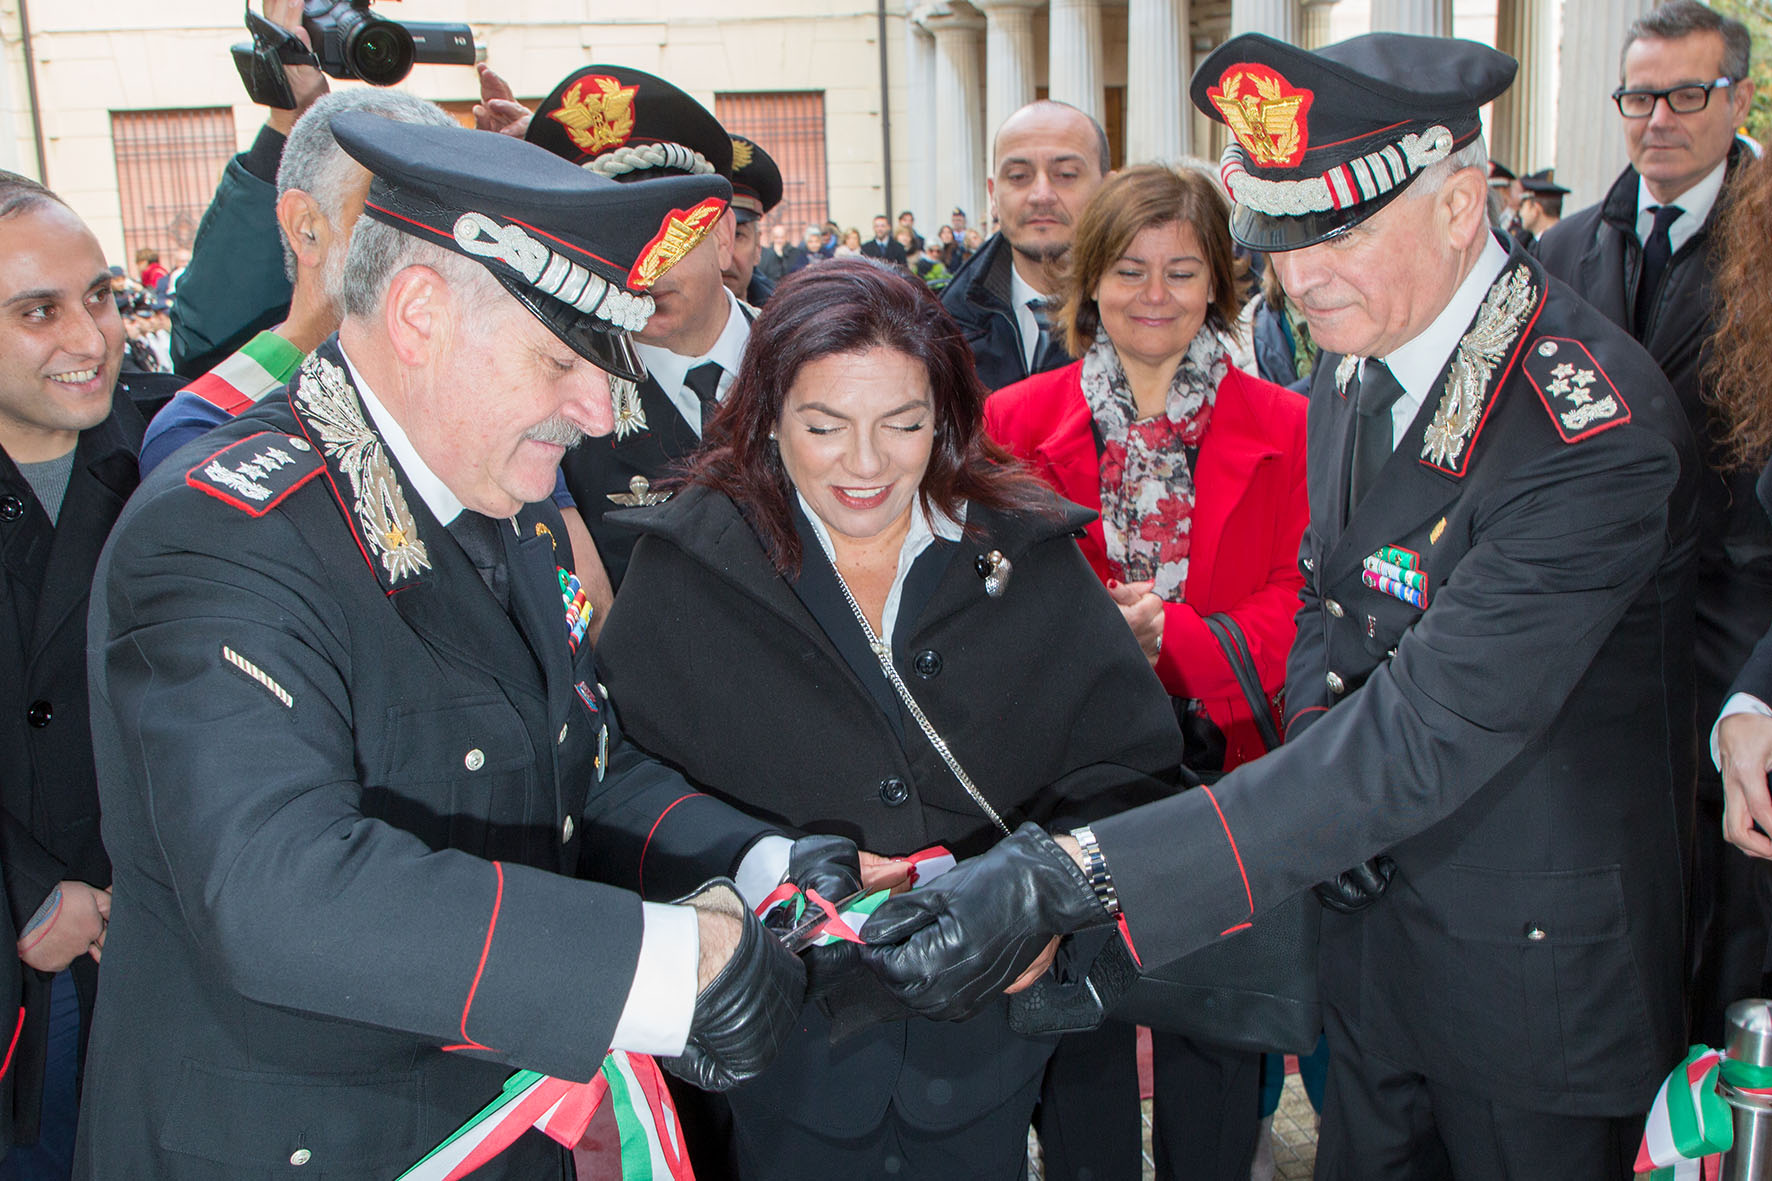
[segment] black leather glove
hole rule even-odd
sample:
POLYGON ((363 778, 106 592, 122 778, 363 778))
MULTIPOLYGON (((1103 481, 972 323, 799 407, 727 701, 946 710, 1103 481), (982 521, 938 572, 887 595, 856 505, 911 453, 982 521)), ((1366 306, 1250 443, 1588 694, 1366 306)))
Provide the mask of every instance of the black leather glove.
MULTIPOLYGON (((852 841, 838 836, 815 834, 795 840, 791 848, 786 880, 804 891, 814 891, 827 902, 837 906, 862 889, 858 850, 852 841)), ((809 947, 800 954, 807 971, 806 999, 816 1001, 830 994, 861 971, 856 945, 840 939, 828 946, 809 947)), ((796 925, 791 907, 783 906, 772 909, 765 926, 780 937, 796 925)), ((798 921, 805 921, 813 912, 809 911, 798 921)))
POLYGON ((930 884, 882 903, 862 929, 861 960, 912 1010, 928 1018, 959 1021, 984 1009, 1038 957, 1051 938, 1112 921, 1077 864, 1039 826, 1029 822, 982 855, 962 863, 930 884))
POLYGON ((722 1091, 755 1076, 772 1061, 783 1043, 796 1027, 805 989, 805 970, 799 958, 786 950, 747 907, 730 880, 722 878, 708 882, 678 904, 731 916, 742 924, 741 939, 724 968, 698 993, 684 1054, 659 1062, 665 1069, 704 1090, 722 1091))
POLYGON ((1339 913, 1352 914, 1375 903, 1388 887, 1396 871, 1396 863, 1387 855, 1381 854, 1325 882, 1318 884, 1314 889, 1323 906, 1339 913))

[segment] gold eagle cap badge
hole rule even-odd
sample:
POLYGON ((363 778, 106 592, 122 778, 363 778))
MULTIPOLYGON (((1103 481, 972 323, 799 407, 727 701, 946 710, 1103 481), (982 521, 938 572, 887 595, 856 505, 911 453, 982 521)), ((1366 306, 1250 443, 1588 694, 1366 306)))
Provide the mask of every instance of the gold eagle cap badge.
POLYGON ((1255 165, 1269 167, 1294 167, 1300 162, 1308 147, 1308 112, 1315 95, 1310 90, 1292 87, 1282 76, 1267 66, 1244 62, 1227 68, 1217 87, 1208 88, 1208 96, 1255 165))
POLYGON ((733 137, 731 139, 733 156, 732 165, 734 172, 746 168, 752 163, 754 156, 753 147, 749 142, 733 137))
POLYGON ((710 197, 688 210, 674 210, 666 216, 658 233, 639 254, 629 273, 629 287, 635 290, 646 290, 673 265, 690 252, 718 222, 726 207, 726 201, 717 197, 710 197))
POLYGON ((625 143, 635 130, 634 100, 639 86, 623 87, 618 79, 601 75, 592 75, 573 84, 562 97, 561 109, 547 113, 563 126, 574 144, 586 153, 594 155, 625 143))

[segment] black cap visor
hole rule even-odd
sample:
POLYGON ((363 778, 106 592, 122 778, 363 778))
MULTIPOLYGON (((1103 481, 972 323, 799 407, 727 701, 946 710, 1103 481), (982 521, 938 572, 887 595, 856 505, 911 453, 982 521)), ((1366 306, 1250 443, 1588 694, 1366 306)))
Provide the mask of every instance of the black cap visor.
POLYGON ((646 371, 628 332, 538 291, 520 278, 504 272, 501 268, 488 268, 510 294, 539 320, 559 339, 579 355, 610 374, 639 383, 646 379, 646 371))
POLYGON ((1245 248, 1264 253, 1277 253, 1300 249, 1321 243, 1365 221, 1391 202, 1409 186, 1405 183, 1373 199, 1352 207, 1290 216, 1278 216, 1259 212, 1240 204, 1233 206, 1230 228, 1233 239, 1245 248))

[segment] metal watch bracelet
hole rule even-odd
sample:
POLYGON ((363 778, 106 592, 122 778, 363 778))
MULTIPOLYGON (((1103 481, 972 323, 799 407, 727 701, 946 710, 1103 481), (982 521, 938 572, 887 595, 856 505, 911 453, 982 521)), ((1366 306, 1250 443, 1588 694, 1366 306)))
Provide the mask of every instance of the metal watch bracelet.
POLYGON ((1086 825, 1072 830, 1070 835, 1077 841, 1084 858, 1083 871, 1098 900, 1109 916, 1117 918, 1121 912, 1120 901, 1105 859, 1098 842, 1091 828, 1086 825))

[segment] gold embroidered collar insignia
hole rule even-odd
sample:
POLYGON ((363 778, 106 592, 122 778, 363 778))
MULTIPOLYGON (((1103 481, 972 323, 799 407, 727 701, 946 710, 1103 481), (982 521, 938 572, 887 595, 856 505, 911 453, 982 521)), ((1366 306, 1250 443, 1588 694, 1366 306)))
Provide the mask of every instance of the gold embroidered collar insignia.
POLYGON ((350 481, 358 532, 368 552, 381 564, 380 577, 389 590, 431 568, 431 561, 383 443, 367 419, 361 403, 344 370, 316 352, 303 363, 295 397, 305 415, 318 432, 325 455, 350 481))
POLYGON ((1533 281, 1531 268, 1522 261, 1493 283, 1472 325, 1460 341, 1449 364, 1442 396, 1423 442, 1420 460, 1455 475, 1463 475, 1462 458, 1484 419, 1495 369, 1507 358, 1538 303, 1539 290, 1533 281))
POLYGON ((638 385, 630 380, 611 375, 609 381, 614 419, 614 435, 617 442, 648 429, 644 408, 642 404, 638 385))

